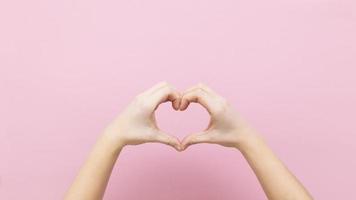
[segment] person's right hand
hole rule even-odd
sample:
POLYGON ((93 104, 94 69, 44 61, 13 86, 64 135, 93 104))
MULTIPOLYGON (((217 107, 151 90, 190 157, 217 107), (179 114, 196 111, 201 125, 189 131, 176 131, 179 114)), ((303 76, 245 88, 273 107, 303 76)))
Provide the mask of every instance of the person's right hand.
POLYGON ((185 149, 189 146, 193 144, 202 143, 210 143, 217 144, 229 147, 235 147, 239 149, 243 141, 250 136, 255 135, 254 132, 247 124, 233 109, 227 102, 225 99, 203 84, 199 84, 187 90, 183 93, 181 102, 180 106, 180 110, 184 111, 188 107, 191 102, 199 103, 207 110, 211 117, 209 125, 207 129, 201 132, 192 134, 183 139, 182 144, 183 149, 185 149))

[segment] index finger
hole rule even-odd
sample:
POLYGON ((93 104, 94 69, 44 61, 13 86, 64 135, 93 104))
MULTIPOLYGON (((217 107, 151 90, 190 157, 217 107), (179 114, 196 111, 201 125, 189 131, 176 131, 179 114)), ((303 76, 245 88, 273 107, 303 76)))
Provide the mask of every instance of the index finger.
POLYGON ((204 90, 198 88, 187 92, 183 94, 181 101, 180 110, 182 111, 186 109, 189 106, 190 102, 193 102, 201 104, 210 114, 211 112, 211 108, 213 105, 211 98, 204 90))
POLYGON ((162 103, 169 101, 171 101, 174 109, 178 110, 180 105, 180 100, 181 96, 179 92, 170 85, 166 85, 166 86, 160 88, 154 91, 146 96, 148 98, 147 101, 152 105, 154 110, 162 103))

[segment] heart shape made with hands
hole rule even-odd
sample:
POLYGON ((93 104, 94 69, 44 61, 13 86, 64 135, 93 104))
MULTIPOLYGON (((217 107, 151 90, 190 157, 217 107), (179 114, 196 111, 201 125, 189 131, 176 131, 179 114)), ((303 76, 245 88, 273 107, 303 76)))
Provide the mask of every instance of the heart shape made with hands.
POLYGON ((210 120, 210 116, 205 111, 207 110, 203 107, 199 106, 191 106, 191 103, 195 103, 199 104, 198 102, 194 102, 186 101, 182 99, 183 95, 179 99, 171 98, 167 101, 163 102, 159 105, 155 111, 156 120, 155 121, 158 129, 166 134, 171 136, 175 138, 179 142, 180 146, 179 147, 173 146, 179 151, 185 150, 186 146, 185 142, 189 136, 199 132, 205 131, 210 120), (174 112, 173 117, 170 111, 173 107, 174 112), (196 111, 200 109, 200 117, 196 111), (164 103, 170 103, 171 105, 167 105, 164 103), (186 130, 188 126, 191 130, 186 130), (196 122, 196 119, 199 119, 199 122, 196 122), (205 115, 204 117, 201 115, 205 115), (184 132, 185 134, 181 134, 184 132), (171 109, 168 108, 171 107, 171 109))
MULTIPOLYGON (((173 136, 170 136, 171 139, 159 140, 159 142, 165 143, 174 147, 179 151, 185 150, 190 145, 200 143, 213 143, 225 146, 234 146, 236 142, 235 134, 230 134, 236 127, 238 117, 230 108, 225 99, 203 84, 199 84, 181 93, 176 90, 171 86, 169 84, 163 83, 163 85, 156 87, 155 92, 161 95, 155 109, 162 103, 170 101, 174 110, 179 111, 185 111, 191 103, 197 103, 206 109, 210 116, 210 121, 207 128, 187 136, 180 142, 178 138, 172 139, 173 136)), ((156 127, 160 133, 165 133, 158 128, 155 118, 154 121, 156 127)))
POLYGON ((136 145, 149 142, 163 143, 171 146, 175 148, 179 151, 185 150, 190 145, 200 143, 211 143, 231 147, 235 146, 238 142, 240 133, 250 130, 244 121, 231 109, 226 100, 205 85, 200 84, 180 93, 170 85, 166 83, 160 83, 153 87, 138 95, 132 102, 107 129, 106 133, 120 145, 136 145), (206 109, 210 116, 210 121, 207 128, 187 136, 181 141, 175 137, 164 132, 158 127, 155 112, 160 104, 171 101, 173 109, 179 111, 185 111, 191 103, 197 103, 206 109))
POLYGON ((189 136, 188 135, 203 131, 208 127, 210 121, 210 117, 209 113, 207 113, 205 108, 198 104, 191 104, 183 111, 174 109, 171 105, 172 102, 168 102, 160 105, 155 112, 157 127, 164 132, 178 139, 181 143, 185 137, 189 136))

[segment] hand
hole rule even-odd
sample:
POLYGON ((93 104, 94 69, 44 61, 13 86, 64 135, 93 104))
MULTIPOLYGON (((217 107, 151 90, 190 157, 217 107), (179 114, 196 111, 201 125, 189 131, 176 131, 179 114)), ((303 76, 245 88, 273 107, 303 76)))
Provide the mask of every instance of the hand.
POLYGON ((182 142, 182 147, 184 151, 188 146, 193 144, 202 143, 212 143, 222 145, 228 147, 235 147, 239 149, 243 141, 249 136, 254 135, 252 130, 247 124, 231 107, 226 100, 206 86, 202 84, 198 84, 198 85, 187 90, 183 93, 180 106, 180 110, 184 111, 188 107, 191 102, 199 103, 207 110, 211 117, 210 122, 207 129, 201 132, 192 134, 186 137, 182 142))
POLYGON ((168 101, 172 101, 172 106, 175 110, 179 110, 180 102, 180 95, 173 87, 166 83, 162 82, 149 89, 136 97, 132 102, 105 131, 105 136, 109 137, 113 141, 120 147, 127 145, 136 145, 149 142, 154 142, 163 143, 171 146, 180 151, 181 149, 180 143, 178 139, 163 132, 157 127, 155 116, 154 112, 160 104, 168 101))

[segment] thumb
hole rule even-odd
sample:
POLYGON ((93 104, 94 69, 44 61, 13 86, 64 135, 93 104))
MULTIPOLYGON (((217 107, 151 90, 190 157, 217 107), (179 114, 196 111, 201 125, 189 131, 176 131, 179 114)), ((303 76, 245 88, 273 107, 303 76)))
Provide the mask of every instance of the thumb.
POLYGON ((160 131, 159 130, 156 136, 154 142, 156 142, 164 144, 171 146, 177 150, 177 151, 181 151, 182 149, 180 141, 177 138, 170 135, 164 132, 160 131))
POLYGON ((189 135, 183 139, 182 144, 182 150, 184 150, 191 145, 201 143, 211 143, 211 134, 206 131, 202 131, 204 132, 200 132, 189 135))

